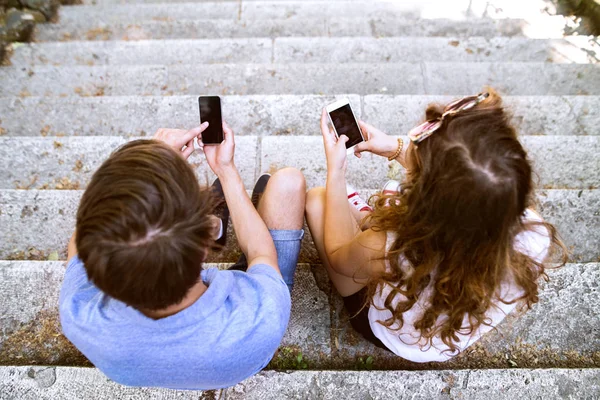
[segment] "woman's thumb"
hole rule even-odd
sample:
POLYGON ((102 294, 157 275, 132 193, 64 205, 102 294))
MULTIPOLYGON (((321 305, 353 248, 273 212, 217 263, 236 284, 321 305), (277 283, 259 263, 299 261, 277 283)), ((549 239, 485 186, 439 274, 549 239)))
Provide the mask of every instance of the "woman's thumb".
POLYGON ((338 145, 341 146, 346 147, 345 145, 349 140, 349 138, 345 135, 341 135, 338 140, 338 145))
POLYGON ((355 154, 359 154, 365 151, 368 151, 369 149, 368 142, 363 142, 365 141, 358 143, 354 148, 354 152, 355 154))

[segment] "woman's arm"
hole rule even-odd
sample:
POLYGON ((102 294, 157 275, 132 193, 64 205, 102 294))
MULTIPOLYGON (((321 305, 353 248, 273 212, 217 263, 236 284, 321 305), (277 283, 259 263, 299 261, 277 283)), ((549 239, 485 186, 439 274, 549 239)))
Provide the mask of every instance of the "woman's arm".
POLYGON ((386 241, 386 236, 385 232, 380 232, 368 229, 355 236, 352 240, 338 248, 337 250, 328 256, 331 267, 336 273, 359 280, 363 279, 367 280, 385 273, 385 261, 384 261, 386 241))
POLYGON ((409 138, 403 138, 402 143, 403 148, 398 153, 400 142, 397 137, 391 136, 388 135, 376 128, 362 121, 358 121, 363 132, 367 137, 367 141, 362 142, 355 146, 354 151, 355 156, 359 158, 361 157, 361 153, 365 151, 388 158, 398 154, 395 160, 399 162, 402 166, 406 168, 404 160, 404 156, 410 143, 409 138))
POLYGON ((345 175, 343 171, 329 169, 327 174, 326 191, 326 197, 324 219, 324 246, 327 254, 329 255, 337 251, 340 247, 353 240, 356 235, 360 230, 356 221, 351 212, 346 189, 345 175))
POLYGON ((327 179, 325 201, 323 243, 326 255, 334 271, 342 275, 359 278, 358 273, 364 278, 370 278, 371 261, 384 255, 385 239, 385 234, 369 230, 361 232, 357 223, 351 213, 346 190, 345 174, 347 163, 345 142, 349 139, 343 135, 338 139, 328 126, 326 113, 324 109, 321 119, 321 128, 327 160, 327 179))

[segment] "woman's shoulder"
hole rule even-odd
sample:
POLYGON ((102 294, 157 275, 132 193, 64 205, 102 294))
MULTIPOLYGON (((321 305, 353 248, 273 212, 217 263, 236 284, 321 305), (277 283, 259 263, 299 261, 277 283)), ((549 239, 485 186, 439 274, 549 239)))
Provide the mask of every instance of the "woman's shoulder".
POLYGON ((515 249, 520 252, 532 258, 539 263, 543 262, 547 255, 551 244, 551 240, 550 233, 546 227, 542 224, 544 222, 542 218, 538 213, 531 209, 527 209, 522 219, 526 229, 519 233, 515 238, 515 249))

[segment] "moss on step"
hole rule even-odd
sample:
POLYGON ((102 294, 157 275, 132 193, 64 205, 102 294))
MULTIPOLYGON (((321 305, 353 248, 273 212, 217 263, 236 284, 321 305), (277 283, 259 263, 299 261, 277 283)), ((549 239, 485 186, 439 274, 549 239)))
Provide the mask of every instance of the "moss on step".
POLYGON ((5 365, 66 365, 93 366, 64 336, 61 331, 57 311, 41 310, 34 319, 24 324, 16 330, 5 337, 0 348, 0 364, 5 365))
MULTIPOLYGON (((414 363, 403 359, 385 350, 377 348, 367 343, 351 328, 345 330, 343 340, 345 345, 340 349, 333 345, 330 355, 322 353, 316 354, 309 349, 303 349, 301 344, 281 346, 266 369, 273 370, 298 370, 302 369, 319 370, 333 369, 338 370, 428 370, 455 369, 538 368, 600 368, 600 351, 580 352, 568 349, 555 349, 545 346, 523 343, 518 339, 506 349, 492 351, 494 337, 489 335, 458 356, 444 363, 414 363), (361 349, 355 353, 354 348, 361 349)), ((4 339, 0 348, 0 365, 46 365, 69 366, 91 366, 90 362, 62 335, 57 311, 42 310, 30 321, 9 332, 4 333, 4 339)))

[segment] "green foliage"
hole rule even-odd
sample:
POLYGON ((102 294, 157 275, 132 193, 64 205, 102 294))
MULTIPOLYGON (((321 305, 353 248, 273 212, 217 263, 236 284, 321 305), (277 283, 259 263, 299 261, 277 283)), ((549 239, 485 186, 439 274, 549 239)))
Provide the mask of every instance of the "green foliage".
POLYGON ((301 352, 300 354, 298 354, 295 360, 295 363, 296 369, 307 369, 308 366, 306 362, 303 361, 303 356, 301 352))
POLYGON ((366 357, 367 358, 359 357, 356 364, 356 369, 359 370, 371 370, 373 369, 374 359, 371 355, 366 357))
POLYGON ((580 25, 584 30, 583 34, 591 34, 596 36, 600 35, 600 2, 593 0, 554 0, 559 14, 568 15, 574 15, 581 18, 580 25))
POLYGON ((269 367, 270 369, 283 370, 300 370, 308 368, 308 364, 303 355, 300 349, 293 347, 281 347, 276 354, 272 361, 270 362, 269 367))

